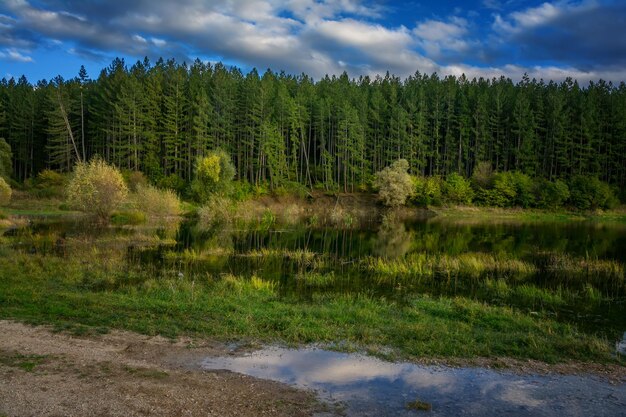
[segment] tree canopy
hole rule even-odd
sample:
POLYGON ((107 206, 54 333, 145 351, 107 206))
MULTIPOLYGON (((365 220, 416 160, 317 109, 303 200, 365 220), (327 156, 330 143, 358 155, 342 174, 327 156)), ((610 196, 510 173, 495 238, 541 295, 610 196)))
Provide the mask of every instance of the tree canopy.
POLYGON ((196 158, 218 148, 231 155, 237 179, 256 185, 263 184, 276 188, 291 182, 332 191, 353 191, 369 187, 375 174, 399 159, 407 159, 412 175, 448 177, 452 172, 468 179, 481 162, 481 169, 501 173, 515 170, 534 178, 570 180, 578 175, 588 175, 623 189, 626 182, 626 85, 597 81, 583 87, 571 78, 559 83, 524 78, 517 84, 506 78, 480 79, 417 73, 403 80, 392 75, 351 79, 345 74, 313 80, 309 76, 251 70, 246 74, 236 68, 203 63, 179 64, 172 60, 140 61, 130 66, 117 58, 93 80, 83 71, 74 79, 43 80, 33 85, 25 78, 0 80, 0 137, 4 137, 12 149, 12 176, 19 181, 35 176, 45 168, 68 173, 76 163, 96 155, 122 169, 144 172, 152 183, 180 189, 193 181, 196 158))

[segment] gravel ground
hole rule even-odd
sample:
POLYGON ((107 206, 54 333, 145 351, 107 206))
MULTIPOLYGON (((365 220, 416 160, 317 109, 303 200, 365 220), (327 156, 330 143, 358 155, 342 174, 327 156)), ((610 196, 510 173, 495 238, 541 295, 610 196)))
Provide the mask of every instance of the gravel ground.
POLYGON ((77 337, 51 332, 47 327, 33 327, 9 321, 0 321, 0 417, 11 416, 237 416, 310 416, 323 410, 313 393, 295 389, 282 384, 224 371, 207 372, 184 365, 196 357, 229 354, 227 348, 220 344, 190 347, 191 340, 179 340, 174 343, 166 339, 116 331, 101 336, 77 337))

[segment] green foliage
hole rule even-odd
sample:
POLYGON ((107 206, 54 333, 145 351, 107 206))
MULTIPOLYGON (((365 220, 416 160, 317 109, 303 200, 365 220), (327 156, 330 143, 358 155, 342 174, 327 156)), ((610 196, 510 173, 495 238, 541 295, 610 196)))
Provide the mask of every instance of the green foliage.
POLYGON ((279 196, 294 195, 301 198, 305 198, 308 195, 309 191, 305 186, 299 183, 291 181, 286 181, 280 186, 273 189, 272 192, 275 196, 279 196))
POLYGON ((447 176, 443 184, 443 194, 446 202, 454 204, 471 204, 474 194, 474 193, 469 180, 456 173, 452 173, 447 176))
POLYGON ((235 175, 235 168, 231 161, 230 156, 225 152, 221 150, 216 150, 196 159, 194 177, 191 186, 192 193, 198 202, 207 202, 212 195, 227 195, 231 192, 232 181, 235 175))
POLYGON ((441 205, 443 200, 442 193, 442 183, 441 178, 437 176, 425 177, 413 177, 414 188, 415 190, 412 200, 417 204, 421 206, 437 206, 441 205))
POLYGON ((570 196, 569 188, 565 182, 561 180, 557 180, 553 182, 546 180, 538 180, 535 185, 535 189, 536 203, 537 207, 547 209, 556 209, 565 205, 570 196))
POLYGON ((0 138, 0 177, 1 177, 8 181, 12 173, 12 154, 10 145, 6 142, 4 138, 0 138))
POLYGON ((609 185, 601 181, 596 177, 581 175, 577 175, 572 177, 569 183, 570 197, 570 201, 573 206, 581 210, 609 209, 617 205, 618 201, 613 191, 609 185))
POLYGON ((108 221, 112 212, 119 207, 121 203, 125 201, 128 191, 121 172, 115 167, 98 158, 96 158, 87 163, 78 163, 75 167, 74 171, 66 190, 68 203, 72 207, 78 209, 96 217, 104 221, 108 221))
POLYGON ((490 161, 479 161, 474 168, 471 179, 474 186, 479 188, 486 189, 491 188, 493 180, 494 175, 492 165, 490 161))
POLYGON ((476 193, 476 200, 478 204, 486 206, 499 207, 509 207, 513 205, 517 194, 515 181, 514 183, 513 178, 509 173, 498 173, 493 176, 492 188, 486 189, 479 188, 476 193))
POLYGON ((186 186, 185 180, 176 174, 171 174, 161 178, 158 182, 158 187, 162 189, 170 189, 174 190, 179 193, 182 193, 186 186))
POLYGON ((208 200, 198 210, 198 215, 201 226, 210 227, 219 224, 228 223, 232 221, 234 209, 232 201, 227 198, 218 195, 209 196, 208 200))
POLYGON ((137 192, 139 188, 148 185, 148 181, 145 175, 140 171, 132 171, 124 170, 123 173, 124 178, 128 187, 130 192, 137 192))
POLYGON ((411 177, 408 173, 409 168, 408 161, 404 159, 399 159, 390 166, 375 174, 374 186, 378 189, 379 199, 387 206, 393 207, 403 205, 414 191, 414 187, 411 177))
POLYGON ((46 169, 37 174, 36 186, 39 188, 61 187, 65 185, 66 176, 52 170, 46 169))
POLYGON ((3 179, 5 178, 0 177, 0 206, 3 206, 8 204, 10 200, 12 195, 12 191, 10 185, 3 179))
POLYGON ((32 183, 31 192, 38 197, 43 198, 62 197, 64 193, 67 177, 64 175, 52 170, 46 169, 39 173, 32 183))
POLYGON ((249 182, 245 181, 233 181, 231 188, 231 196, 234 201, 243 201, 248 199, 255 195, 255 188, 249 182))
POLYGON ((516 193, 514 203, 515 206, 526 208, 530 207, 535 205, 534 184, 533 179, 527 175, 521 172, 517 171, 513 171, 509 173, 511 177, 515 187, 516 193))
MULTIPOLYGON (((376 173, 400 158, 408 160, 412 175, 447 177, 453 173, 472 178, 477 203, 530 207, 537 192, 529 193, 524 181, 516 179, 516 195, 511 199, 493 186, 494 172, 520 171, 534 179, 572 178, 575 174, 594 176, 620 190, 626 189, 626 141, 626 85, 614 85, 602 81, 581 86, 570 80, 552 84, 524 78, 516 84, 505 78, 486 80, 416 74, 403 80, 390 74, 362 83, 347 76, 325 77, 315 83, 310 77, 251 71, 244 76, 240 69, 195 62, 187 66, 172 60, 151 63, 147 60, 130 65, 117 58, 94 81, 83 77, 32 84, 24 77, 0 84, 0 131, 10 148, 0 140, 0 176, 11 176, 21 184, 45 168, 69 173, 77 160, 100 154, 114 165, 145 173, 152 184, 206 200, 204 186, 191 187, 196 157, 218 147, 232 154, 237 180, 276 189, 290 182, 330 192, 364 190, 376 173)), ((229 191, 217 188, 208 191, 227 195, 229 191)))
POLYGON ((135 194, 133 197, 136 207, 147 214, 151 218, 167 218, 179 216, 181 213, 181 203, 176 193, 170 189, 162 190, 150 185, 139 185, 135 194))

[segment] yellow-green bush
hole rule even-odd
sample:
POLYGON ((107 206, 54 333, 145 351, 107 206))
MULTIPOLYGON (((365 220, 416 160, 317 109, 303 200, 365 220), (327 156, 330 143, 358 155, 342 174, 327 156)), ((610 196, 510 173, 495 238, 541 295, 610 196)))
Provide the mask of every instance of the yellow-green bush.
POLYGON ((140 210, 146 213, 149 217, 158 218, 166 218, 179 216, 181 213, 181 203, 176 193, 169 189, 164 190, 148 185, 139 185, 134 196, 136 207, 140 210))
POLYGON ((378 190, 379 198, 385 206, 397 206, 404 205, 406 201, 413 193, 413 183, 408 173, 409 165, 407 161, 403 159, 399 159, 390 166, 375 174, 374 185, 378 190))
POLYGON ((33 186, 31 191, 38 197, 40 198, 63 197, 64 188, 67 178, 66 176, 50 169, 45 169, 39 173, 35 179, 31 183, 33 186))
POLYGON ((108 220, 112 212, 119 207, 126 198, 128 194, 128 190, 121 173, 117 168, 100 159, 94 159, 87 163, 81 162, 77 164, 66 190, 68 203, 72 207, 85 212, 102 220, 108 220))
POLYGON ((232 181, 236 173, 235 168, 229 155, 225 152, 221 150, 215 150, 210 152, 206 155, 197 157, 194 168, 194 178, 191 184, 191 190, 196 200, 203 203, 208 201, 213 195, 227 195, 231 192, 232 181))
POLYGON ((5 178, 0 177, 0 206, 2 206, 8 204, 10 200, 12 195, 12 191, 10 186, 9 185, 4 179, 5 178))
POLYGON ((231 201, 225 197, 213 196, 201 207, 198 210, 199 219, 201 224, 205 226, 209 226, 220 223, 227 223, 231 221, 234 215, 234 208, 231 201))
POLYGON ((123 175, 128 187, 131 192, 137 192, 140 187, 148 186, 148 180, 142 172, 138 171, 124 171, 123 175))

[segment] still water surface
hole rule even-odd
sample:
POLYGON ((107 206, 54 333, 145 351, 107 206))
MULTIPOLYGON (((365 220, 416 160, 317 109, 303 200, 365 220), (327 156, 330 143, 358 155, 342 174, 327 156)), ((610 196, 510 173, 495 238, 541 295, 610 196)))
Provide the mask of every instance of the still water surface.
POLYGON ((456 416, 496 417, 505 416, 551 417, 626 416, 626 385, 612 385, 588 376, 536 375, 521 375, 478 368, 454 368, 416 365, 409 363, 391 363, 363 355, 340 353, 318 349, 290 349, 271 347, 243 356, 231 356, 205 359, 201 365, 204 370, 224 369, 261 378, 283 382, 297 387, 316 390, 322 399, 343 404, 347 416, 373 417, 426 415, 451 417, 456 416), (431 405, 432 409, 428 412, 407 410, 406 404, 418 399, 431 405))

